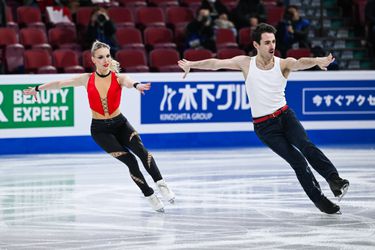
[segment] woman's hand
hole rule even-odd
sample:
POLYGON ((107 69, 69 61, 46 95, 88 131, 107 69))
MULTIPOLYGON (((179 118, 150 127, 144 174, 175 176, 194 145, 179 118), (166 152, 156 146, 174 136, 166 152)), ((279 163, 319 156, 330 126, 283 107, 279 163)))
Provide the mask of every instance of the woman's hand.
POLYGON ((143 95, 145 94, 144 91, 150 90, 151 86, 151 85, 150 81, 149 83, 143 83, 137 84, 136 89, 142 93, 143 95))
POLYGON ((36 92, 35 87, 29 87, 28 89, 24 89, 23 92, 24 95, 30 95, 34 96, 35 100, 37 100, 37 90, 36 92))

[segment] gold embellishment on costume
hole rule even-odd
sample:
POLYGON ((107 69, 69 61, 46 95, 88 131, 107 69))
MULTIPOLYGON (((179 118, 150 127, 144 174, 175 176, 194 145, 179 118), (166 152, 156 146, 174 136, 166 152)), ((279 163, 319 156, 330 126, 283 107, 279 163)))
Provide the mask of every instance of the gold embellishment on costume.
POLYGON ((150 153, 148 153, 148 157, 147 161, 149 168, 151 168, 152 156, 152 154, 150 153))
POLYGON ((102 106, 104 111, 104 113, 108 113, 109 114, 108 104, 108 100, 107 97, 103 98, 100 97, 102 106))
POLYGON ((131 178, 136 182, 143 184, 145 183, 140 179, 141 178, 136 177, 131 174, 130 173, 131 178))
POLYGON ((119 152, 111 152, 110 155, 116 158, 117 158, 123 155, 127 154, 127 152, 121 151, 119 152))
POLYGON ((130 136, 129 143, 132 139, 132 138, 138 134, 135 130, 130 136))

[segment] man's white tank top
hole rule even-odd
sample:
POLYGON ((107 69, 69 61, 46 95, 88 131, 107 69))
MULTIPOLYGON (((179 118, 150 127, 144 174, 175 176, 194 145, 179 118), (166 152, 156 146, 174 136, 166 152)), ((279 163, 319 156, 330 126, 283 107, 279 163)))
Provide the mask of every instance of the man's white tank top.
POLYGON ((274 67, 269 70, 264 70, 257 68, 256 63, 256 56, 253 57, 251 57, 250 65, 246 81, 245 82, 247 94, 249 98, 250 105, 253 118, 254 117, 259 117, 271 114, 282 107, 286 105, 285 93, 285 89, 287 80, 283 75, 281 71, 280 64, 280 57, 274 57, 274 67))

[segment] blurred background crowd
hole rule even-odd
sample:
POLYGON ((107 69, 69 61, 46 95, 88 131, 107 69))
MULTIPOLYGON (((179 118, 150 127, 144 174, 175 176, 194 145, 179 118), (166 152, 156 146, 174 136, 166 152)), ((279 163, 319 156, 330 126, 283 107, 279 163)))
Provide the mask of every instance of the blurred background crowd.
POLYGON ((85 0, 81 1, 71 0, 14 0, 6 1, 0 0, 0 73, 7 74, 40 73, 76 73, 92 71, 90 48, 93 41, 98 40, 110 44, 113 58, 120 62, 123 72, 169 72, 180 71, 176 63, 181 58, 192 60, 200 60, 210 58, 228 58, 238 55, 256 55, 251 40, 251 33, 258 23, 265 22, 275 26, 277 30, 277 48, 276 55, 284 58, 290 56, 297 58, 305 56, 323 56, 330 52, 336 57, 335 63, 330 66, 329 70, 363 70, 374 69, 375 19, 375 0, 231 0, 85 0))

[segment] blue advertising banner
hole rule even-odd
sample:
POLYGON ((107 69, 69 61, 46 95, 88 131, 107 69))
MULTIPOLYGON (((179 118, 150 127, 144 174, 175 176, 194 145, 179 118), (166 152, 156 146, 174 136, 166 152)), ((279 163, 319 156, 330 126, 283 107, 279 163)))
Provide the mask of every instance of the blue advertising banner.
MULTIPOLYGON (((251 113, 244 83, 240 81, 187 82, 179 82, 153 83, 153 90, 149 92, 141 98, 141 124, 174 123, 225 122, 251 122, 251 113)), ((375 80, 359 81, 335 81, 289 81, 286 90, 286 97, 288 105, 295 110, 300 120, 305 121, 313 121, 328 120, 332 121, 349 120, 375 120, 375 80)))
POLYGON ((322 120, 338 121, 339 120, 375 120, 375 81, 361 81, 293 81, 292 84, 288 83, 286 92, 287 102, 296 112, 298 116, 301 120, 309 121, 313 120, 317 121, 322 120))
POLYGON ((164 83, 158 82, 152 84, 152 91, 141 97, 141 124, 173 123, 224 122, 238 122, 251 121, 250 108, 249 102, 246 93, 245 83, 236 81, 230 82, 187 82, 168 82, 164 83))

